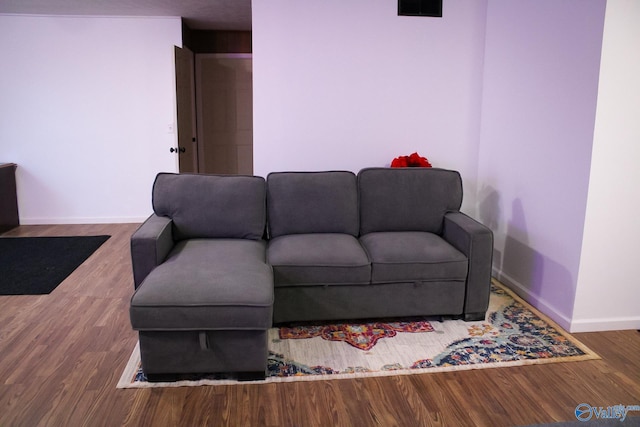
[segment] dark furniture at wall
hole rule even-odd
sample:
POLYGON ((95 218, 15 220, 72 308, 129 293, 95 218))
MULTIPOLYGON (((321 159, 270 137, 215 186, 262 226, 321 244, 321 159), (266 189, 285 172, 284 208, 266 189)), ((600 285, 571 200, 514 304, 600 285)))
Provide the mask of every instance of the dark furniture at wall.
POLYGON ((17 166, 12 163, 0 163, 0 233, 7 231, 19 225, 18 206, 17 201, 16 186, 15 171, 17 166))

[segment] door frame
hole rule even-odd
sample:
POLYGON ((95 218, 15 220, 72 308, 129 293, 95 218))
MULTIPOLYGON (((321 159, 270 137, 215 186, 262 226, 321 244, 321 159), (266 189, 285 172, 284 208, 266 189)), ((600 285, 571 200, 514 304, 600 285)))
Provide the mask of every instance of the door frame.
POLYGON ((199 169, 197 135, 196 110, 195 63, 194 52, 185 46, 181 47, 175 46, 174 48, 176 91, 176 118, 177 144, 179 151, 177 154, 178 162, 178 172, 185 172, 198 173, 199 169), (186 148, 186 152, 181 152, 186 148), (188 85, 188 89, 184 87, 188 85))

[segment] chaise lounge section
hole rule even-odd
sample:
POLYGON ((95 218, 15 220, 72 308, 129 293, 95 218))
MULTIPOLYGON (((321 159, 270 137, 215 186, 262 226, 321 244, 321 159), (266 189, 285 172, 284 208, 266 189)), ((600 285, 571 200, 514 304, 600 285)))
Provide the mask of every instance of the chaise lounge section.
POLYGON ((273 280, 271 267, 266 264, 266 242, 262 239, 265 227, 265 181, 258 177, 224 177, 193 175, 159 174, 153 187, 153 214, 132 237, 132 256, 136 291, 131 300, 130 315, 133 328, 139 331, 142 365, 148 380, 157 381, 172 379, 178 374, 234 372, 244 379, 264 378, 267 360, 267 332, 272 323, 273 280))

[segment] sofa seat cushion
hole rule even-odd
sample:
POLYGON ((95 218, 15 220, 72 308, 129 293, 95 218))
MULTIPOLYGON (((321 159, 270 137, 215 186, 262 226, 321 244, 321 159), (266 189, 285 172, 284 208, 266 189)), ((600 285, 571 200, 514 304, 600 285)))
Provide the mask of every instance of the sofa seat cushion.
POLYGON ((149 274, 132 297, 130 311, 133 328, 137 330, 257 330, 268 329, 271 325, 273 301, 273 277, 271 268, 266 262, 266 242, 238 239, 191 239, 178 242, 166 260, 149 274))
POLYGON ((360 241, 366 250, 372 263, 372 283, 384 283, 418 281, 466 280, 468 261, 464 254, 460 252, 438 235, 426 232, 373 232, 360 237, 360 241))
POLYGON ((275 286, 322 285, 351 284, 369 284, 371 269, 367 255, 355 237, 348 234, 325 233, 315 234, 297 234, 280 236, 269 241, 267 252, 268 261, 273 267, 275 286))

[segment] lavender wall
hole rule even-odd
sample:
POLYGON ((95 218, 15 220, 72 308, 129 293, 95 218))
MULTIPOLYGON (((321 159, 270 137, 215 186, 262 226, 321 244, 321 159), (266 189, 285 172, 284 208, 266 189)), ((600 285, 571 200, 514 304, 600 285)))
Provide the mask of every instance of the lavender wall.
POLYGON ((589 179, 605 6, 605 0, 489 0, 487 15, 479 169, 478 212, 480 219, 494 230, 496 236, 494 267, 499 278, 511 284, 530 301, 567 328, 572 316, 579 264, 589 179))
POLYGON ((444 2, 444 18, 397 17, 397 2, 385 0, 327 0, 316 2, 302 2, 298 0, 253 0, 254 102, 254 172, 260 176, 276 170, 306 170, 343 169, 355 171, 368 166, 386 166, 396 156, 416 151, 428 157, 435 166, 460 170, 465 180, 465 201, 462 209, 474 209, 478 150, 486 1, 468 0, 452 0, 444 2))
MULTIPOLYGON (((394 156, 418 150, 438 166, 459 169, 465 178, 465 202, 462 208, 490 226, 496 234, 494 273, 567 329, 572 325, 575 298, 585 295, 577 289, 588 195, 606 0, 527 0, 445 1, 444 19, 404 18, 396 17, 396 3, 382 0, 329 1, 304 3, 293 0, 253 0, 254 67, 254 141, 255 173, 264 174, 274 170, 358 169, 373 165, 386 165, 394 156)), ((581 307, 594 305, 589 298, 581 307)))

